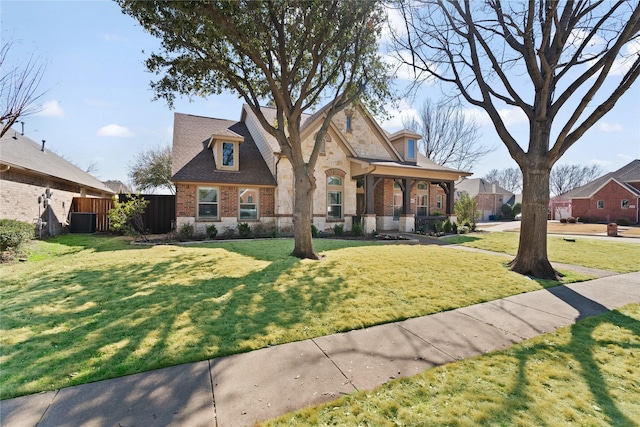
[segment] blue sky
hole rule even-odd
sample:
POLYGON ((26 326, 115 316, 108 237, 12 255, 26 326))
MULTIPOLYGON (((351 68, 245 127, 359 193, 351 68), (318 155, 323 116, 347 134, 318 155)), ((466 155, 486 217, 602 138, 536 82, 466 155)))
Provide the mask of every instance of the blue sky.
MULTIPOLYGON (((174 111, 169 109, 164 101, 152 101, 153 95, 148 83, 155 77, 146 71, 143 62, 151 52, 158 50, 159 42, 143 31, 134 19, 121 13, 117 4, 110 1, 21 1, 4 0, 0 3, 1 41, 12 40, 11 60, 26 60, 32 53, 46 63, 46 70, 39 89, 45 93, 39 101, 43 111, 25 118, 25 135, 37 142, 45 139, 47 147, 83 168, 95 163, 95 176, 102 180, 117 179, 127 182, 127 166, 135 155, 143 150, 172 143, 173 112, 239 120, 242 101, 232 94, 222 94, 203 99, 177 98, 174 111)), ((637 82, 609 114, 568 151, 558 163, 600 164, 605 172, 618 169, 640 155, 640 83, 637 82)), ((472 170, 476 176, 482 176, 492 168, 516 167, 493 129, 481 112, 476 112, 481 121, 481 144, 498 147, 472 170)), ((504 114, 513 133, 526 140, 527 125, 516 112, 505 109, 504 114)), ((393 132, 401 128, 401 114, 411 114, 412 105, 403 101, 401 111, 393 112, 391 120, 381 123, 385 129, 393 132)), ((413 107, 418 107, 426 95, 438 99, 440 89, 424 87, 420 91, 413 107)))

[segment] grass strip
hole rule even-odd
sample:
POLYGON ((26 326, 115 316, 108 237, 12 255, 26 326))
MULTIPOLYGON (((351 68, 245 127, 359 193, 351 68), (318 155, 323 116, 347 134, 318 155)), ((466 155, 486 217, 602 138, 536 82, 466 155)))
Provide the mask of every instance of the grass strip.
POLYGON ((323 405, 302 410, 265 422, 262 426, 318 426, 341 425, 374 426, 517 426, 526 427, 571 425, 590 426, 637 426, 640 419, 640 366, 637 362, 637 355, 640 350, 640 304, 631 304, 621 309, 586 319, 568 327, 517 344, 508 349, 434 368, 412 377, 392 381, 374 390, 358 392, 323 405))
MULTIPOLYGON (((551 262, 563 263, 598 269, 607 270, 622 273, 640 271, 640 244, 627 242, 614 242, 589 238, 576 237, 574 241, 568 241, 561 237, 548 236, 548 255, 551 262)), ((450 237, 445 239, 449 243, 481 249, 510 254, 515 256, 518 248, 519 233, 507 232, 494 232, 488 233, 484 232, 450 237)))

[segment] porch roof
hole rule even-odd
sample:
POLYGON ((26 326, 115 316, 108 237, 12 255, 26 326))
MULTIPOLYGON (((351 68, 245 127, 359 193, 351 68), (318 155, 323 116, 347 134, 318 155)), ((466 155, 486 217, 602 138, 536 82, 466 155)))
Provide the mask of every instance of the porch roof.
POLYGON ((439 165, 420 153, 416 162, 401 162, 389 160, 375 159, 356 157, 350 157, 352 164, 352 177, 368 175, 418 179, 444 181, 456 181, 463 177, 471 176, 472 172, 461 171, 443 166, 439 165))

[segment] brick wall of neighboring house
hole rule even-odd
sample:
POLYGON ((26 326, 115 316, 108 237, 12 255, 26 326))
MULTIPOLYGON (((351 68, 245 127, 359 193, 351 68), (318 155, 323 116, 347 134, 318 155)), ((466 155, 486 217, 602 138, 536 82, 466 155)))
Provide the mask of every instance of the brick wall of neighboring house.
POLYGON ((68 223, 73 197, 107 197, 111 195, 94 190, 83 190, 80 186, 37 175, 24 174, 11 169, 0 174, 0 218, 14 219, 25 222, 34 223, 39 216, 48 223, 45 234, 59 234, 68 223), (38 205, 38 197, 42 195, 48 187, 53 193, 49 207, 46 211, 43 204, 38 205))
POLYGON ((614 181, 610 181, 589 199, 572 199, 572 216, 575 217, 589 218, 595 221, 612 222, 625 217, 635 224, 636 220, 636 212, 638 200, 636 196, 626 189, 614 181), (635 206, 622 209, 622 200, 629 200, 629 206, 635 206), (598 208, 598 200, 604 201, 604 207, 601 209, 598 208))
POLYGON ((475 198, 477 205, 478 210, 482 213, 482 220, 489 220, 488 215, 492 215, 501 214, 501 206, 505 203, 507 199, 506 195, 500 194, 478 194, 475 198))

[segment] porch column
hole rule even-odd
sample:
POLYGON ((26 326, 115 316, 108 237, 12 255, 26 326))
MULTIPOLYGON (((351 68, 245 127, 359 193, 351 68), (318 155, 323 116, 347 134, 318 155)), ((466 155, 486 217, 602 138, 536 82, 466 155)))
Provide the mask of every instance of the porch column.
POLYGON ((370 234, 376 230, 376 216, 374 212, 374 195, 375 181, 373 176, 367 175, 364 180, 365 192, 365 212, 362 218, 363 220, 363 230, 365 234, 370 234))
POLYGON ((450 216, 454 214, 454 199, 455 197, 454 182, 450 181, 445 183, 445 192, 447 193, 447 197, 446 212, 447 216, 450 216))
POLYGON ((403 214, 410 214, 411 194, 411 183, 409 179, 404 179, 402 180, 403 188, 403 214))

